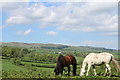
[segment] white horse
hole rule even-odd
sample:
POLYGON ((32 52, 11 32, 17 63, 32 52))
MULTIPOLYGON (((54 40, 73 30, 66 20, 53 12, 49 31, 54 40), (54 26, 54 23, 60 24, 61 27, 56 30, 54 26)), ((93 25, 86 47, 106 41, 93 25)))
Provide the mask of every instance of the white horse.
POLYGON ((118 63, 118 61, 116 61, 113 55, 109 53, 105 52, 102 53, 97 54, 95 53, 91 53, 85 57, 85 59, 83 61, 81 70, 80 75, 81 76, 83 76, 85 72, 85 68, 87 64, 88 66, 88 67, 87 71, 86 76, 88 76, 88 72, 89 72, 91 65, 93 68, 95 76, 96 75, 97 75, 95 67, 95 66, 99 65, 98 66, 102 64, 105 64, 106 65, 106 69, 104 75, 105 77, 108 72, 110 77, 111 75, 111 69, 110 65, 109 65, 111 61, 112 61, 115 66, 116 69, 118 69, 116 70, 120 72, 120 67, 118 63))

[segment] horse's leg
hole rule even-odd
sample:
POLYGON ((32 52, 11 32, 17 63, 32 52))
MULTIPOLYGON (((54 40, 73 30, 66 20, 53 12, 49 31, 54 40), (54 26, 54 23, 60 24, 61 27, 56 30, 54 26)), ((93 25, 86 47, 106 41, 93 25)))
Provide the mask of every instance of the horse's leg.
POLYGON ((108 68, 106 66, 104 76, 106 76, 108 71, 108 68))
POLYGON ((109 72, 109 76, 111 76, 111 68, 109 64, 106 64, 106 66, 109 72))
POLYGON ((91 65, 89 64, 88 63, 88 67, 87 71, 86 76, 88 76, 88 73, 90 69, 91 65))
POLYGON ((76 69, 77 65, 75 64, 73 64, 73 74, 75 77, 76 73, 76 69))
POLYGON ((61 71, 61 76, 62 76, 64 68, 62 68, 61 71))
POLYGON ((70 74, 70 66, 68 66, 68 77, 70 74))
POLYGON ((94 65, 92 65, 94 71, 95 77, 97 75, 96 70, 94 65))

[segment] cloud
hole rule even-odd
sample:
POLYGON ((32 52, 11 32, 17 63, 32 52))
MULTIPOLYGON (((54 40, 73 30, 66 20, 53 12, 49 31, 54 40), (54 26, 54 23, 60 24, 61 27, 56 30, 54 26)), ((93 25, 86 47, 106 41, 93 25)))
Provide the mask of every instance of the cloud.
POLYGON ((103 35, 110 36, 118 36, 118 32, 110 32, 103 35))
POLYGON ((32 32, 34 32, 30 29, 29 29, 25 31, 24 32, 20 30, 16 32, 16 35, 27 35, 31 33, 32 32))
POLYGON ((25 31, 24 34, 25 35, 27 35, 31 33, 32 31, 33 30, 29 29, 25 31))
POLYGON ((117 17, 118 19, 117 10, 117 3, 109 2, 104 2, 106 3, 100 2, 101 3, 95 2, 91 3, 93 2, 86 3, 88 2, 77 3, 73 2, 75 3, 66 3, 60 4, 57 6, 56 7, 57 2, 54 6, 54 2, 52 5, 48 5, 46 6, 45 4, 41 3, 41 5, 30 5, 26 7, 27 6, 18 7, 20 8, 13 9, 10 11, 9 12, 10 14, 7 20, 6 21, 7 24, 37 24, 41 27, 48 27, 52 26, 56 27, 57 30, 63 30, 83 32, 106 32, 117 31, 118 26, 117 24, 118 22, 117 17))
POLYGON ((45 34, 52 35, 57 35, 58 33, 54 31, 50 31, 45 34))
POLYGON ((28 19, 24 16, 19 15, 17 16, 13 16, 7 19, 6 22, 7 23, 12 24, 16 23, 14 24, 31 24, 32 22, 32 21, 28 19))
POLYGON ((11 2, 6 1, 8 2, 4 1, 6 2, 1 2, 0 4, 0 8, 1 6, 3 10, 7 12, 9 12, 22 8, 26 8, 28 4, 27 2, 19 2, 15 1, 11 2))

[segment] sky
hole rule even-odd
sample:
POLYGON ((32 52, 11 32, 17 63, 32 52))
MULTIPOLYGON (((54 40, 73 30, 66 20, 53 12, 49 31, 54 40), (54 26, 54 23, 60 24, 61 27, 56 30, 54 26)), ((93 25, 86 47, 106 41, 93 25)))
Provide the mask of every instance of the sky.
POLYGON ((0 37, 2 37, 1 42, 16 42, 35 43, 44 43, 61 44, 75 46, 86 46, 101 47, 113 49, 118 49, 118 3, 116 2, 8 2, 6 3, 2 3, 2 8, 0 8, 0 15, 1 19, 0 30, 0 37))

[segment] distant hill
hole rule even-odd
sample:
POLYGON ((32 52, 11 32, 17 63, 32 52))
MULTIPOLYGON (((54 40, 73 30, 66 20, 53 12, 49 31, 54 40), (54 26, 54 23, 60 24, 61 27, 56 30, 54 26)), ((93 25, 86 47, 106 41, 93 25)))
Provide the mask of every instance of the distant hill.
POLYGON ((35 43, 29 43, 15 42, 4 42, 0 43, 1 44, 3 45, 1 46, 5 46, 18 47, 22 47, 29 48, 34 47, 35 48, 48 47, 56 47, 65 46, 67 45, 55 44, 49 44, 35 43))
POLYGON ((112 49, 108 49, 100 47, 85 46, 71 46, 59 44, 49 44, 35 43, 29 43, 15 42, 4 42, 0 43, 1 44, 3 44, 1 46, 18 47, 31 48, 40 49, 38 48, 43 49, 50 49, 57 50, 55 49, 60 50, 72 51, 85 52, 110 52, 117 53, 117 50, 112 49))

